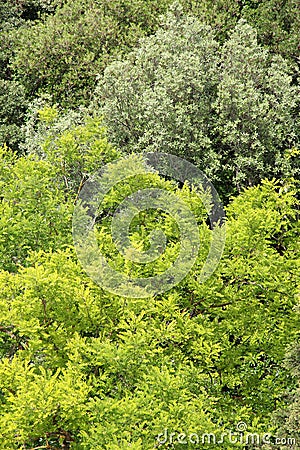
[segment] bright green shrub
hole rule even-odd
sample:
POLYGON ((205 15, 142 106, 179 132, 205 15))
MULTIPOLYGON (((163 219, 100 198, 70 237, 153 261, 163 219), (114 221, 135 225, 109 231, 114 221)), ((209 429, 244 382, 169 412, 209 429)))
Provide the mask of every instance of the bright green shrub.
POLYGON ((65 130, 63 119, 56 118, 56 108, 44 108, 39 111, 41 129, 36 131, 36 144, 35 153, 31 147, 30 155, 18 158, 5 147, 1 150, 0 177, 2 197, 1 201, 0 242, 1 267, 6 270, 15 270, 17 265, 23 265, 24 259, 30 250, 36 250, 41 249, 48 250, 61 248, 71 243, 71 221, 74 199, 80 187, 94 170, 102 163, 111 161, 121 155, 108 143, 105 131, 99 119, 87 119, 85 124, 70 126, 68 119, 65 130), (37 145, 43 134, 44 144, 37 145))
MULTIPOLYGON (((71 248, 52 252, 33 252, 16 274, 2 271, 0 278, 0 349, 2 356, 0 367, 1 392, 0 447, 13 449, 46 446, 51 449, 58 448, 112 449, 123 448, 150 449, 157 444, 157 436, 167 429, 172 432, 220 433, 226 429, 234 430, 240 420, 247 422, 247 431, 262 433, 275 431, 269 424, 270 415, 290 381, 289 373, 281 365, 286 348, 297 336, 300 317, 294 309, 299 283, 299 254, 296 189, 293 183, 264 182, 261 186, 248 189, 230 203, 228 208, 227 241, 224 256, 214 275, 205 284, 198 284, 195 279, 203 263, 202 252, 193 270, 179 286, 154 298, 142 299, 121 298, 103 291, 84 274, 71 248)), ((110 212, 131 189, 135 190, 150 182, 164 189, 174 190, 195 210, 204 247, 208 230, 203 218, 203 208, 187 188, 179 189, 173 184, 150 174, 141 179, 136 178, 108 194, 104 214, 100 212, 97 227, 113 258, 113 248, 110 242, 110 212)), ((145 242, 149 230, 161 226, 169 235, 169 245, 177 237, 169 218, 159 223, 157 213, 149 211, 147 219, 140 217, 146 228, 136 227, 131 237, 145 242)), ((235 444, 224 442, 219 448, 235 448, 235 444)), ((195 444, 181 444, 183 448, 194 448, 195 444)), ((120 263, 119 269, 126 271, 127 265, 120 263)), ((133 275, 138 275, 137 269, 132 265, 133 275)), ((40 172, 41 162, 35 161, 40 172)), ((181 448, 176 441, 172 447, 181 448)), ((206 448, 216 448, 213 443, 206 448)))
POLYGON ((81 184, 104 163, 107 163, 121 156, 121 153, 114 149, 108 141, 106 130, 103 125, 101 118, 88 116, 84 110, 61 112, 57 106, 51 107, 39 100, 34 104, 29 118, 26 123, 25 134, 25 141, 22 148, 26 152, 37 156, 44 160, 48 161, 56 170, 58 175, 63 182, 66 190, 76 192, 81 184))
POLYGON ((56 172, 49 162, 38 161, 32 157, 28 158, 23 157, 18 159, 4 147, 1 152, 0 180, 1 184, 1 240, 0 244, 1 264, 2 269, 15 271, 17 266, 24 264, 24 260, 30 250, 58 248, 70 242, 70 234, 69 230, 72 211, 71 202, 68 203, 66 195, 62 190, 63 184, 57 180, 56 172))

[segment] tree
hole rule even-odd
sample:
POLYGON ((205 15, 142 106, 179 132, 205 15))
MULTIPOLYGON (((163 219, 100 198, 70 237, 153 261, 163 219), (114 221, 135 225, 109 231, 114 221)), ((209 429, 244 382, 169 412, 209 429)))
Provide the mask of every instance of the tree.
MULTIPOLYGON (((230 179, 234 179, 239 191, 241 185, 252 185, 257 183, 264 177, 278 177, 286 175, 287 150, 298 145, 299 135, 299 124, 297 118, 297 108, 299 104, 299 95, 297 89, 293 84, 286 62, 280 57, 273 57, 270 61, 268 52, 257 44, 257 36, 255 31, 243 21, 238 24, 229 39, 223 46, 220 59, 220 80, 218 85, 215 106, 217 115, 215 121, 216 140, 223 155, 222 161, 223 173, 231 173, 230 179)), ((294 175, 298 173, 297 163, 295 169, 294 175)))
POLYGON ((43 15, 53 13, 58 4, 58 0, 25 0, 19 1, 11 0, 1 1, 0 10, 0 107, 1 111, 0 116, 0 146, 6 144, 15 151, 19 151, 23 138, 23 134, 19 127, 24 124, 25 114, 28 104, 28 94, 23 84, 14 79, 10 65, 11 60, 14 54, 14 35, 17 29, 23 26, 28 27, 43 15))
POLYGON ((167 2, 137 0, 124 2, 119 0, 98 2, 91 0, 66 2, 51 15, 29 27, 20 27, 14 41, 14 55, 11 61, 11 66, 14 73, 14 77, 25 85, 28 95, 33 96, 41 92, 46 92, 52 94, 54 101, 70 108, 88 102, 95 86, 97 74, 103 70, 109 60, 117 53, 122 53, 136 44, 139 38, 146 33, 150 33, 155 28, 157 21, 157 12, 163 12, 167 2))
POLYGON ((199 2, 194 0, 182 0, 185 11, 191 13, 200 19, 210 24, 216 32, 220 41, 224 42, 234 27, 241 18, 246 19, 248 23, 256 29, 258 33, 258 43, 267 47, 272 54, 279 54, 288 59, 292 65, 299 64, 299 37, 300 23, 298 11, 298 4, 297 0, 241 0, 237 1, 233 0, 207 0, 199 2))
MULTIPOLYGON (((154 264, 138 265, 117 254, 111 235, 112 212, 128 194, 152 185, 180 197, 195 215, 203 244, 194 268, 182 282, 170 291, 145 299, 121 297, 105 291, 87 276, 77 260, 70 237, 70 217, 78 189, 68 189, 61 171, 61 162, 65 163, 66 179, 71 178, 77 166, 89 172, 90 157, 106 158, 104 162, 116 157, 110 146, 96 144, 100 132, 92 123, 67 131, 63 130, 45 143, 45 153, 14 159, 12 154, 3 153, 1 174, 3 198, 2 205, 3 236, 1 258, 4 262, 0 277, 0 380, 1 390, 0 447, 13 449, 44 447, 77 449, 152 448, 164 439, 165 430, 175 433, 173 446, 178 446, 179 433, 214 433, 218 436, 227 429, 235 430, 237 422, 246 421, 249 432, 273 433, 268 421, 290 380, 289 372, 281 366, 286 347, 296 338, 300 318, 294 308, 299 284, 299 254, 297 204, 297 186, 291 181, 266 181, 241 193, 227 208, 227 241, 223 259, 213 276, 203 285, 196 281, 206 256, 210 233, 201 201, 187 185, 179 186, 153 173, 133 178, 111 190, 98 214, 96 233, 102 250, 117 269, 135 276, 163 271, 172 261, 180 244, 178 231, 172 217, 163 217, 159 210, 139 214, 130 228, 130 241, 139 248, 148 249, 150 232, 159 227, 167 237, 167 250, 154 264), (12 256, 19 256, 15 265, 11 264, 12 256), (51 235, 50 220, 55 231, 51 235)), ((55 111, 45 108, 39 114, 47 124, 49 137, 58 120, 55 111)), ((224 442, 219 448, 235 448, 235 444, 224 442)), ((127 159, 137 165, 138 157, 133 154, 127 159)), ((184 448, 193 448, 195 444, 187 443, 184 448)), ((207 448, 216 448, 212 442, 207 448)))
POLYGON ((265 177, 296 174, 298 169, 287 170, 286 150, 297 146, 299 126, 297 119, 297 106, 299 102, 299 94, 292 82, 287 63, 279 56, 270 59, 268 52, 258 44, 255 31, 244 20, 240 22, 222 48, 215 40, 213 30, 192 17, 186 17, 179 6, 168 14, 164 24, 154 35, 143 40, 140 48, 135 49, 126 60, 115 62, 108 66, 98 84, 96 98, 113 143, 126 151, 160 150, 184 156, 193 161, 210 176, 225 196, 245 186, 253 184, 265 177))
POLYGON ((291 61, 293 65, 297 64, 299 67, 299 42, 300 20, 298 12, 298 5, 296 0, 283 0, 279 1, 273 0, 268 0, 261 2, 246 2, 242 12, 244 18, 257 29, 258 33, 259 42, 269 48, 272 53, 279 54, 291 61))
POLYGON ((4 146, 1 150, 1 225, 1 240, 0 244, 1 262, 1 268, 10 271, 16 271, 18 266, 23 265, 30 250, 42 248, 47 249, 58 248, 70 242, 70 234, 66 231, 69 229, 72 211, 72 203, 67 202, 60 183, 52 183, 57 175, 50 163, 43 161, 38 161, 33 158, 18 158, 4 146))
MULTIPOLYGON (((2 78, 0 82, 0 138, 4 143, 0 153, 0 449, 97 450, 179 448, 235 449, 248 444, 228 440, 229 429, 239 441, 248 433, 299 436, 299 304, 300 266, 299 215, 298 109, 300 97, 288 64, 281 56, 272 57, 277 38, 290 28, 293 43, 296 19, 287 12, 294 0, 285 0, 286 9, 276 12, 279 2, 250 0, 184 1, 183 7, 174 5, 155 35, 143 39, 133 52, 123 57, 139 38, 155 31, 168 1, 117 0, 49 2, 45 0, 13 0, 1 3, 0 10, 7 30, 19 27, 15 56, 10 47, 15 32, 5 31, 2 78), (128 295, 121 296, 92 281, 71 236, 75 203, 84 208, 91 219, 92 210, 79 200, 88 179, 98 182, 96 171, 104 165, 101 175, 113 184, 101 204, 96 206, 89 231, 111 268, 133 278, 151 278, 166 272, 183 249, 184 259, 179 269, 187 275, 169 290, 138 298, 130 283, 126 285, 128 295), (194 161, 214 180, 226 200, 226 246, 215 272, 203 284, 198 281, 211 244, 212 233, 204 206, 192 183, 179 183, 154 171, 142 172, 146 165, 139 151, 163 150, 194 161), (141 197, 150 188, 166 192, 169 206, 180 205, 174 216, 159 205, 137 211, 126 230, 126 244, 113 233, 116 217, 126 217, 126 199, 141 197), (190 237, 193 230, 200 240, 192 268, 186 271, 188 256, 177 218, 179 214, 190 237), (249 20, 259 20, 267 5, 275 5, 274 35, 268 35, 272 22, 262 22, 258 33, 241 18, 249 11, 249 20), (96 98, 90 108, 69 109, 89 102, 98 70, 100 74, 96 98), (152 250, 154 241, 157 259, 138 261, 132 256, 152 250), (194 17, 185 15, 186 7, 208 19, 212 25, 202 23, 194 17), (35 95, 38 88, 40 96, 30 103, 25 127, 19 130, 28 101, 35 95), (123 182, 118 181, 119 172, 125 168, 130 176, 123 182), (6 142, 25 152, 22 156, 7 147, 6 142), (164 234, 165 243, 158 248, 156 237, 164 234), (101 76, 106 65, 119 54, 120 60, 110 65, 101 76), (272 51, 261 45, 264 33, 272 51), (20 130, 25 137, 22 147, 18 143, 20 130), (247 427, 244 435, 237 426, 241 422, 247 427), (270 421, 277 410, 277 424, 270 421), (238 22, 228 38, 227 31, 238 22), (291 349, 283 365, 287 347, 291 349)), ((205 205, 212 199, 207 191, 205 205)))

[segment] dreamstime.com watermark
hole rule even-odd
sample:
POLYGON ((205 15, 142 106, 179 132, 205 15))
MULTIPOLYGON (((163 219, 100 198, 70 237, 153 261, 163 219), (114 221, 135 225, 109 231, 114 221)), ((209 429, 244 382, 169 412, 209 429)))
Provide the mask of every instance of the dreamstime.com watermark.
POLYGON ((264 434, 252 432, 247 432, 247 424, 244 422, 239 422, 236 426, 236 431, 228 430, 218 433, 204 433, 200 434, 195 432, 187 433, 178 433, 170 431, 166 429, 156 437, 157 446, 161 446, 169 444, 196 445, 220 445, 224 444, 241 445, 251 445, 258 446, 267 445, 271 446, 276 445, 291 447, 294 447, 297 443, 295 438, 287 437, 276 437, 269 433, 264 433, 264 434))
POLYGON ((149 236, 150 248, 142 252, 133 246, 130 237, 130 228, 133 220, 142 212, 153 209, 171 216, 175 222, 179 231, 180 249, 176 258, 164 272, 146 277, 134 277, 115 269, 101 252, 98 245, 95 229, 97 228, 97 218, 107 195, 122 184, 129 185, 131 181, 143 175, 156 174, 183 185, 187 183, 201 200, 209 219, 211 232, 210 247, 206 260, 198 274, 197 280, 200 284, 210 277, 220 262, 225 243, 225 215, 222 203, 215 188, 202 171, 186 160, 166 153, 155 152, 129 156, 117 160, 104 166, 84 183, 79 195, 73 214, 73 241, 78 258, 86 272, 96 283, 109 292, 125 297, 144 298, 162 293, 179 284, 192 269, 197 260, 201 243, 197 217, 188 203, 175 190, 148 186, 144 189, 138 186, 135 191, 120 201, 115 211, 110 212, 111 219, 111 234, 114 245, 126 262, 145 265, 156 260, 165 253, 167 240, 162 229, 153 230, 149 236))

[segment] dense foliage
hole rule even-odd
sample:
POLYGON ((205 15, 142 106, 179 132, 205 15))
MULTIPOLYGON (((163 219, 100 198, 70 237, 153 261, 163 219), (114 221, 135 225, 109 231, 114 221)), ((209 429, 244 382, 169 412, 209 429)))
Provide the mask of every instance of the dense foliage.
POLYGON ((55 101, 59 100, 63 105, 72 106, 85 103, 89 100, 95 86, 97 73, 101 72, 114 53, 121 53, 136 43, 139 38, 147 31, 151 32, 156 22, 155 13, 158 8, 162 12, 164 8, 164 1, 111 1, 95 2, 91 0, 67 2, 52 15, 30 27, 21 28, 15 38, 15 51, 11 66, 16 78, 24 84, 29 94, 33 95, 41 91, 51 93, 55 101))
POLYGON ((259 43, 268 47, 272 53, 280 54, 288 58, 291 63, 299 62, 299 38, 300 24, 299 5, 297 0, 240 0, 236 1, 232 0, 205 0, 200 2, 196 0, 184 0, 183 3, 186 11, 192 12, 192 14, 210 23, 216 31, 220 39, 224 40, 240 19, 243 18, 251 25, 257 29, 259 43))
POLYGON ((127 60, 113 63, 106 70, 99 84, 96 95, 111 137, 116 145, 127 151, 163 151, 184 156, 193 161, 208 174, 226 196, 235 190, 239 191, 242 186, 253 185, 265 177, 295 175, 296 166, 287 164, 287 151, 298 144, 299 129, 298 110, 300 97, 298 87, 293 86, 287 63, 279 56, 270 59, 268 52, 258 44, 255 30, 241 20, 224 45, 220 47, 215 39, 213 30, 192 17, 186 17, 180 8, 176 8, 167 18, 163 27, 154 35, 144 40, 139 48, 133 52, 127 60))
POLYGON ((297 443, 300 437, 299 432, 300 428, 299 424, 300 410, 300 389, 299 385, 300 373, 299 369, 300 365, 300 361, 299 340, 291 347, 286 356, 286 366, 291 372, 297 382, 297 387, 294 389, 289 388, 285 394, 285 403, 283 408, 277 411, 274 415, 274 422, 280 425, 279 429, 283 436, 293 436, 297 443))
POLYGON ((0 210, 0 450, 116 449, 187 448, 257 448, 257 441, 244 442, 247 432, 268 440, 258 443, 263 450, 300 449, 299 420, 300 335, 299 118, 299 41, 300 19, 297 0, 183 0, 179 3, 168 0, 4 0, 0 6, 0 210), (125 166, 132 175, 109 190, 95 217, 95 240, 112 267, 132 277, 149 277, 165 272, 177 258, 183 241, 175 218, 161 209, 148 208, 135 215, 128 231, 133 250, 147 252, 157 229, 165 234, 166 246, 156 259, 143 265, 131 259, 128 251, 122 253, 112 234, 114 214, 127 197, 144 189, 157 188, 175 196, 193 213, 201 244, 192 269, 177 286, 156 295, 137 298, 133 295, 119 296, 94 283, 81 265, 72 237, 72 217, 82 191, 97 170, 106 164, 109 179, 115 181, 125 166), (179 182, 154 171, 144 173, 140 151, 167 152, 191 161, 211 178, 226 206, 226 241, 223 255, 213 275, 201 284, 198 278, 208 254, 213 232, 204 205, 191 183, 179 182), (231 432, 239 441, 228 439, 231 432))

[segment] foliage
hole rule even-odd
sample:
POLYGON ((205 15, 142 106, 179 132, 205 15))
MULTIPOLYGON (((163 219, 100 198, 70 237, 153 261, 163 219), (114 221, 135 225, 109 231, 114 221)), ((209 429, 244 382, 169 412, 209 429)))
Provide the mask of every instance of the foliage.
POLYGON ((172 448, 242 449, 247 444, 228 441, 202 444, 203 435, 237 432, 237 424, 244 421, 248 432, 299 438, 300 389, 299 324, 300 255, 299 226, 299 83, 292 63, 298 62, 299 18, 297 0, 183 0, 173 5, 163 20, 159 18, 173 0, 5 0, 0 3, 0 188, 0 449, 97 450, 172 448), (182 246, 180 230, 172 215, 154 207, 137 213, 127 230, 133 250, 148 251, 154 231, 164 232, 167 247, 154 262, 139 264, 121 251, 111 232, 114 216, 125 198, 146 188, 158 188, 179 198, 195 217, 201 244, 193 270, 174 288, 150 298, 121 297, 104 290, 87 276, 76 254, 72 240, 72 217, 75 203, 88 178, 103 165, 109 165, 106 174, 114 182, 124 165, 140 169, 142 150, 171 152, 195 162, 213 181, 227 203, 226 244, 223 256, 214 274, 204 283, 197 282, 209 250, 211 234, 204 207, 190 184, 177 183, 154 172, 141 175, 136 173, 124 182, 116 183, 97 210, 95 234, 99 249, 113 268, 133 277, 150 277, 164 272, 175 261, 182 246), (179 433, 194 434, 193 443, 179 433), (95 99, 89 103, 98 82, 95 99))
MULTIPOLYGON (((226 429, 235 430, 236 424, 242 420, 247 423, 249 431, 270 432, 269 416, 290 380, 289 373, 280 366, 286 347, 298 336, 299 316, 294 310, 299 283, 299 253, 296 188, 292 181, 283 183, 272 181, 247 190, 231 202, 228 208, 227 244, 223 260, 214 275, 204 284, 198 284, 196 278, 205 257, 205 245, 193 270, 181 284, 169 292, 153 298, 143 299, 122 298, 105 292, 87 277, 78 263, 69 239, 68 222, 76 190, 70 192, 62 185, 60 167, 62 159, 67 162, 66 170, 71 176, 76 158, 82 166, 89 163, 88 153, 78 151, 73 139, 86 140, 91 147, 90 132, 96 124, 88 124, 56 136, 48 155, 57 158, 39 160, 32 156, 16 159, 11 155, 3 155, 2 179, 4 188, 3 208, 19 210, 18 223, 23 232, 18 235, 12 221, 12 246, 17 250, 38 229, 40 243, 30 241, 26 259, 22 256, 18 269, 6 263, 0 277, 0 350, 2 357, 0 365, 1 394, 0 447, 9 449, 42 447, 79 449, 153 448, 157 443, 157 436, 167 429, 176 433, 220 433, 226 429), (58 234, 43 234, 49 224, 50 217, 58 234), (70 133, 72 137, 72 152, 68 153, 68 141, 70 133)), ((201 204, 187 186, 180 187, 153 174, 148 174, 120 186, 108 194, 104 210, 99 212, 97 227, 102 247, 108 249, 107 255, 114 259, 114 250, 110 237, 111 212, 128 193, 149 185, 176 192, 191 208, 198 218, 199 232, 206 243, 209 232, 201 204)), ((171 218, 162 219, 155 211, 149 211, 148 217, 139 216, 131 231, 131 240, 146 247, 149 231, 161 227, 168 237, 167 261, 179 236, 171 218)), ((55 111, 45 109, 40 112, 44 120, 55 121, 55 111)), ((126 272, 129 264, 118 259, 119 269, 126 272)), ((164 260, 158 260, 155 269, 165 269, 164 260)), ((96 145, 93 150, 102 158, 102 146, 96 145)), ((116 156, 107 146, 107 160, 116 156)), ((132 275, 138 275, 139 268, 131 265, 132 275)), ((233 444, 226 442, 220 448, 233 448, 233 444)), ((1 258, 10 253, 3 247, 1 258)), ((6 221, 6 227, 14 216, 10 214, 6 221)), ((186 448, 192 448, 195 444, 181 444, 186 448)), ((175 441, 173 448, 182 448, 175 441)))
POLYGON ((38 161, 31 157, 27 158, 22 157, 18 159, 5 146, 1 151, 1 225, 1 237, 0 248, 2 269, 16 271, 17 267, 23 264, 30 249, 44 249, 59 248, 70 241, 70 234, 69 230, 72 211, 60 184, 54 182, 57 175, 50 163, 43 161, 38 161))
MULTIPOLYGON (((221 69, 221 75, 217 90, 216 109, 216 139, 224 156, 222 163, 225 173, 231 174, 238 188, 242 185, 254 185, 264 177, 286 176, 287 162, 286 151, 299 143, 299 125, 297 117, 297 109, 300 97, 289 73, 288 64, 280 57, 274 57, 269 63, 268 52, 257 45, 256 31, 241 21, 223 47, 220 59, 221 69)), ((297 162, 292 171, 292 175, 299 174, 297 162)))
POLYGON ((300 389, 299 385, 300 373, 300 351, 299 340, 298 340, 290 346, 285 358, 285 366, 289 369, 297 384, 294 390, 291 383, 284 395, 282 397, 282 408, 275 411, 273 419, 278 428, 281 435, 287 438, 294 438, 298 443, 300 436, 299 430, 300 404, 300 389))
POLYGON ((13 0, 2 0, 0 7, 0 28, 1 32, 0 39, 0 57, 1 65, 3 65, 4 73, 2 72, 0 76, 5 79, 11 79, 11 72, 8 66, 11 59, 14 53, 14 40, 13 38, 15 30, 22 26, 29 27, 38 19, 40 19, 45 15, 53 13, 58 6, 61 5, 63 0, 23 0, 19 1, 13 0))
POLYGON ((6 144, 15 151, 19 150, 23 139, 23 135, 20 126, 24 124, 25 114, 28 104, 28 94, 23 84, 14 79, 10 66, 10 62, 14 52, 14 31, 23 25, 28 27, 28 23, 34 23, 35 20, 43 14, 48 14, 53 13, 55 8, 58 4, 57 0, 24 0, 20 1, 10 0, 0 2, 0 9, 0 106, 0 145, 6 144))
POLYGON ((222 0, 205 0, 200 2, 193 0, 183 0, 182 3, 186 11, 196 16, 210 24, 216 32, 220 41, 224 41, 241 18, 246 19, 250 25, 257 29, 259 43, 267 47, 272 53, 281 55, 288 58, 291 63, 299 62, 299 39, 300 23, 298 10, 299 6, 297 0, 222 0))
POLYGON ((246 2, 242 12, 244 18, 256 27, 258 32, 259 41, 270 49, 273 53, 277 53, 288 58, 295 64, 295 62, 299 64, 299 44, 300 18, 298 12, 298 4, 297 0, 283 0, 281 1, 271 0, 260 2, 246 2))
POLYGON ((20 127, 24 119, 27 106, 27 100, 24 87, 21 84, 14 81, 4 80, 0 80, 0 145, 7 144, 11 149, 18 150, 20 141, 23 139, 23 134, 20 127))
POLYGON ((44 14, 49 14, 54 12, 56 7, 61 4, 63 0, 23 0, 19 1, 13 0, 2 0, 0 7, 0 19, 1 27, 5 28, 10 27, 18 27, 26 21, 33 21, 39 18, 44 14))
POLYGON ((144 150, 169 152, 190 159, 209 175, 225 196, 246 185, 253 185, 263 178, 297 173, 297 164, 294 171, 290 166, 295 160, 286 161, 285 151, 297 145, 298 139, 297 107, 299 100, 297 88, 293 86, 286 62, 280 57, 269 58, 268 51, 258 45, 255 31, 243 21, 239 23, 223 47, 218 46, 211 29, 194 18, 185 16, 181 8, 176 7, 167 17, 163 27, 158 30, 155 35, 143 40, 140 48, 134 50, 126 60, 113 63, 105 70, 104 76, 99 82, 96 95, 100 110, 104 115, 109 134, 115 145, 127 151, 140 151, 144 150))
POLYGON ((49 162, 56 170, 68 191, 77 192, 78 189, 90 175, 94 173, 103 163, 107 163, 121 156, 121 153, 114 149, 107 139, 106 129, 103 127, 101 118, 88 116, 84 110, 72 111, 61 113, 58 107, 53 107, 47 106, 47 103, 37 101, 32 107, 31 113, 26 124, 24 150, 30 154, 37 155, 41 158, 49 162))
POLYGON ((11 65, 16 78, 24 84, 29 95, 35 95, 41 91, 53 94, 53 99, 63 105, 69 107, 88 102, 95 86, 97 74, 102 71, 108 61, 116 52, 121 53, 134 45, 141 36, 152 31, 156 24, 158 11, 164 12, 166 2, 137 0, 124 2, 119 0, 98 2, 91 0, 66 2, 52 15, 32 26, 20 28, 14 43, 14 49, 15 53, 11 65))
MULTIPOLYGON (((70 127, 65 130, 60 126, 56 127, 59 118, 55 123, 56 109, 47 107, 39 111, 44 134, 44 143, 40 148, 40 160, 37 153, 31 152, 28 157, 23 156, 19 158, 5 146, 1 151, 1 161, 0 176, 2 197, 1 202, 1 241, 0 245, 1 263, 1 268, 7 270, 16 270, 17 266, 23 265, 29 251, 41 249, 47 250, 62 248, 66 245, 71 243, 71 221, 74 199, 80 186, 95 169, 103 162, 108 162, 118 157, 119 153, 107 142, 105 131, 99 119, 89 119, 86 124, 70 127)), ((36 144, 40 143, 36 137, 36 144)), ((61 126, 63 119, 60 119, 61 126)))
POLYGON ((155 35, 143 41, 141 47, 135 50, 127 60, 114 63, 106 69, 103 80, 100 80, 96 96, 99 100, 111 138, 116 145, 129 151, 139 151, 145 149, 151 151, 160 150, 196 159, 200 166, 210 167, 216 164, 218 159, 211 149, 208 131, 211 125, 212 106, 211 100, 217 80, 217 57, 216 50, 218 46, 209 27, 175 12, 168 15, 164 28, 158 30, 155 35))
MULTIPOLYGON (((172 4, 171 0, 150 1, 136 0, 132 1, 108 0, 99 2, 94 0, 75 1, 49 0, 23 0, 19 2, 8 0, 0 5, 0 57, 1 79, 18 81, 24 87, 26 95, 31 100, 38 94, 47 93, 53 95, 53 100, 67 108, 89 103, 96 84, 97 77, 112 60, 123 56, 136 45, 141 37, 153 33, 160 23, 160 15, 172 4)), ((244 18, 257 29, 259 43, 267 46, 270 52, 285 56, 294 63, 299 61, 299 20, 297 0, 288 0, 280 2, 269 0, 257 2, 226 0, 193 2, 193 0, 182 0, 183 10, 192 14, 212 26, 218 40, 223 43, 240 18, 244 18)), ((14 126, 14 122, 8 115, 5 119, 9 126, 14 126)), ((19 147, 20 137, 12 145, 15 150, 19 147)))
POLYGON ((77 110, 68 110, 62 111, 61 107, 57 104, 54 104, 52 97, 44 93, 42 96, 38 97, 29 103, 24 125, 21 127, 24 134, 24 141, 21 146, 23 152, 35 154, 41 157, 43 157, 42 148, 45 141, 52 137, 59 135, 63 132, 69 130, 74 126, 83 125, 87 115, 86 111, 82 108, 78 108, 77 110))

